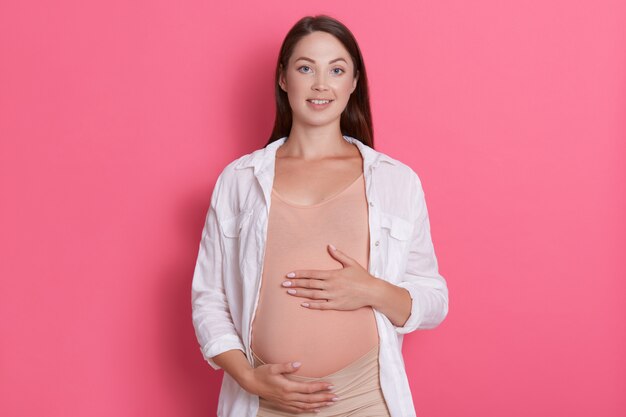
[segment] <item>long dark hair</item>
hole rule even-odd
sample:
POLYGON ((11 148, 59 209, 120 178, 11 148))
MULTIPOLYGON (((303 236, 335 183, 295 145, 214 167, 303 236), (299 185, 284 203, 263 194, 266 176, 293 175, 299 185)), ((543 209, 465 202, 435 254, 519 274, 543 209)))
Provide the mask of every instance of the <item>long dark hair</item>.
POLYGON ((373 148, 374 144, 367 75, 360 49, 354 36, 346 26, 337 20, 327 15, 304 16, 288 32, 282 44, 276 65, 275 80, 276 117, 272 133, 266 145, 278 139, 289 135, 292 125, 292 112, 289 103, 287 93, 280 88, 279 81, 281 71, 286 70, 288 62, 298 41, 305 36, 316 31, 326 32, 336 37, 343 45, 349 53, 354 65, 354 75, 359 74, 357 85, 340 117, 340 128, 343 135, 350 136, 373 148))

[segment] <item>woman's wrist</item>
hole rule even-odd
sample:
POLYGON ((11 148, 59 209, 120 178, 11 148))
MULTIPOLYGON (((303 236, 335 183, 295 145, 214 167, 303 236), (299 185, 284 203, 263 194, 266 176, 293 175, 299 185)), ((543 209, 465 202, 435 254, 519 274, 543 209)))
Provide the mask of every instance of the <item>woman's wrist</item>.
POLYGON ((366 295, 367 303, 370 306, 376 309, 380 308, 381 293, 384 294, 386 287, 386 281, 373 275, 371 275, 372 279, 366 295))
POLYGON ((254 368, 249 363, 243 350, 239 349, 232 349, 213 357, 214 362, 219 366, 245 390, 251 393, 255 393, 256 389, 255 376, 254 368))
POLYGON ((412 306, 412 300, 409 292, 404 288, 400 287, 382 279, 378 278, 372 286, 373 290, 370 293, 370 305, 375 309, 379 311, 387 317, 394 325, 399 327, 403 326, 410 315, 412 306))
POLYGON ((243 389, 252 394, 257 395, 256 382, 254 368, 249 368, 244 370, 237 380, 238 383, 243 389))

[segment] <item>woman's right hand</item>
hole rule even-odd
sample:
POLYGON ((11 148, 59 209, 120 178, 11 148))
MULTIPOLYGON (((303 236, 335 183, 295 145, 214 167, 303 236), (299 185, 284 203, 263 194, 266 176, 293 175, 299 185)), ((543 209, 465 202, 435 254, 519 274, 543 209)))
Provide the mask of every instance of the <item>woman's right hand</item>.
POLYGON ((298 362, 287 362, 289 363, 269 364, 261 365, 251 370, 252 374, 249 391, 265 399, 282 410, 294 412, 302 412, 333 404, 332 398, 337 396, 327 389, 331 384, 327 382, 300 382, 289 379, 282 374, 295 372, 300 367, 292 366, 298 362))

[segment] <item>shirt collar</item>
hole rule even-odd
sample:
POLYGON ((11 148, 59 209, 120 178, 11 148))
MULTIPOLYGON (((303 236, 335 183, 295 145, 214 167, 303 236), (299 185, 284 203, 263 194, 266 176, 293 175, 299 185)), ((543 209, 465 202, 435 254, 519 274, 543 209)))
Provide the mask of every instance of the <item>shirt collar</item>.
MULTIPOLYGON (((262 172, 269 167, 274 167, 275 155, 278 147, 282 146, 288 137, 282 137, 272 142, 264 147, 246 155, 241 158, 234 168, 239 169, 250 167, 254 167, 254 174, 258 176, 262 172)), ((364 171, 368 172, 369 167, 375 167, 381 162, 386 162, 396 166, 396 161, 392 158, 385 154, 377 151, 359 140, 347 135, 342 136, 347 142, 355 144, 361 153, 364 162, 364 171)))

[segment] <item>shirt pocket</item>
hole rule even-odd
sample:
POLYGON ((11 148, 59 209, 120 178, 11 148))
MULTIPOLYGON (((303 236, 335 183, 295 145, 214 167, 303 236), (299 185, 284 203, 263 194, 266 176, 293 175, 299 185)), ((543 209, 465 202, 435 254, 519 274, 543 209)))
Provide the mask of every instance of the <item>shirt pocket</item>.
POLYGON ((252 210, 244 210, 238 214, 220 222, 220 225, 222 233, 226 238, 236 239, 240 237, 242 231, 245 228, 252 213, 252 210))
POLYGON ((410 221, 391 213, 385 212, 381 212, 381 238, 383 243, 385 271, 383 276, 386 280, 394 283, 402 280, 406 266, 411 238, 413 233, 414 223, 410 221))
POLYGON ((223 258, 225 270, 227 271, 227 275, 234 276, 240 280, 242 276, 245 276, 247 271, 247 261, 250 257, 245 255, 250 249, 251 235, 250 231, 251 227, 251 219, 253 212, 252 210, 244 210, 237 214, 220 222, 220 228, 223 236, 224 250, 223 258))

